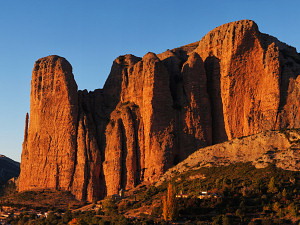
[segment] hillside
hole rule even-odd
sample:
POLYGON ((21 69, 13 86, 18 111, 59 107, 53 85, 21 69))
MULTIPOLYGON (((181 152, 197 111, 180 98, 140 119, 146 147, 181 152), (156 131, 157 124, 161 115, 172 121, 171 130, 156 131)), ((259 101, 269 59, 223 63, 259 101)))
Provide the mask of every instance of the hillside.
MULTIPOLYGON (((63 214, 57 213, 46 218, 39 218, 33 215, 20 215, 10 221, 15 225, 19 221, 28 221, 24 224, 66 224, 73 219, 83 224, 166 224, 163 218, 163 198, 168 194, 167 187, 171 184, 174 189, 174 194, 179 195, 174 201, 177 213, 174 220, 179 224, 211 225, 220 224, 240 224, 259 225, 270 224, 274 225, 287 224, 299 225, 300 219, 298 210, 300 206, 300 172, 284 170, 271 163, 266 168, 256 168, 250 162, 246 163, 239 162, 225 166, 216 166, 197 168, 190 168, 176 174, 172 179, 155 186, 141 185, 134 189, 125 192, 125 198, 117 198, 107 197, 102 201, 85 206, 77 210, 67 211, 63 214)), ((61 210, 66 210, 67 202, 73 201, 66 192, 53 192, 52 195, 46 194, 50 191, 35 192, 29 191, 9 196, 2 200, 13 206, 32 207, 46 210, 50 208, 56 211, 61 210)))
POLYGON ((3 155, 0 155, 0 185, 5 183, 10 179, 14 177, 18 177, 20 172, 20 163, 16 162, 9 158, 3 155))
POLYGON ((297 224, 300 220, 298 211, 300 204, 300 129, 277 131, 266 131, 250 136, 238 138, 219 144, 200 149, 191 155, 185 160, 170 169, 152 186, 142 185, 125 193, 125 199, 116 202, 120 213, 124 213, 127 217, 132 218, 162 219, 163 197, 167 195, 168 184, 172 184, 175 194, 179 196, 176 200, 179 221, 189 220, 190 224, 222 224, 222 220, 228 220, 232 224, 297 224))
POLYGON ((294 130, 274 131, 266 131, 246 137, 238 138, 219 144, 200 149, 191 155, 185 160, 168 170, 159 180, 156 184, 156 186, 167 180, 172 179, 172 177, 190 170, 196 170, 205 167, 210 167, 227 166, 231 164, 251 162, 256 168, 262 168, 266 167, 270 164, 273 164, 282 169, 294 171, 300 171, 300 129, 292 129, 294 130))
MULTIPOLYGON (((179 223, 200 224, 279 224, 298 224, 300 220, 298 209, 300 208, 300 129, 291 129, 278 131, 264 131, 254 135, 233 139, 229 141, 204 148, 198 150, 183 161, 170 169, 153 185, 142 184, 132 189, 125 191, 124 197, 109 196, 100 202, 95 202, 71 212, 65 210, 82 206, 79 202, 74 200, 70 192, 45 190, 41 191, 26 191, 5 196, 1 199, 4 204, 16 207, 23 207, 41 209, 45 210, 49 209, 65 211, 68 216, 67 221, 63 214, 49 218, 40 218, 30 217, 28 223, 34 221, 42 223, 56 224, 60 221, 65 223, 74 218, 86 224, 108 223, 123 224, 164 224, 163 213, 163 199, 168 193, 167 188, 171 184, 174 190, 176 210, 176 219, 179 223)), ((11 221, 24 220, 24 216, 20 216, 11 221)))
POLYGON ((114 203, 118 205, 119 213, 124 213, 127 217, 132 218, 162 219, 163 207, 162 200, 167 194, 168 183, 171 183, 177 196, 184 195, 175 199, 179 217, 175 220, 184 221, 189 221, 189 224, 222 224, 222 217, 225 217, 232 222, 226 224, 248 224, 252 221, 253 224, 297 224, 300 220, 298 210, 300 206, 299 189, 300 172, 296 171, 289 171, 278 168, 272 164, 264 168, 257 169, 250 163, 235 163, 227 166, 192 168, 186 170, 181 173, 177 173, 172 179, 162 183, 159 186, 141 187, 135 190, 124 199, 114 203), (217 223, 212 222, 219 219, 221 221, 217 223))

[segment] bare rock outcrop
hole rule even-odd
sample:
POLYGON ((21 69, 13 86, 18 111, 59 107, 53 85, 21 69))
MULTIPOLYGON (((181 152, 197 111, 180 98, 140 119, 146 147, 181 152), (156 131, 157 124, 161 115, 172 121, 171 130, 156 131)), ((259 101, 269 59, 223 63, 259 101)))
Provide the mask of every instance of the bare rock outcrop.
POLYGON ((29 125, 25 129, 22 158, 20 185, 20 191, 25 190, 49 188, 70 190, 78 199, 91 201, 107 195, 116 194, 121 189, 130 189, 141 183, 151 183, 158 180, 168 169, 185 159, 198 149, 239 137, 251 135, 267 130, 275 129, 300 128, 300 56, 295 49, 266 34, 259 32, 257 25, 251 20, 243 20, 222 25, 211 31, 198 42, 170 50, 160 54, 148 53, 142 58, 131 55, 120 56, 113 63, 111 71, 103 88, 91 92, 79 91, 73 77, 71 65, 63 58, 56 56, 51 56, 37 60, 32 74, 31 107, 29 125))
MULTIPOLYGON (((185 158, 196 149, 211 144, 211 123, 209 98, 206 89, 206 76, 203 62, 198 54, 192 54, 182 68, 182 61, 173 52, 169 51, 160 55, 149 53, 137 62, 131 63, 129 55, 122 57, 123 73, 120 102, 110 116, 110 121, 106 130, 106 139, 105 160, 103 166, 105 181, 107 185, 107 194, 113 194, 122 189, 129 189, 143 181, 153 182, 161 176, 165 170, 185 158)), ((122 61, 118 58, 117 62, 122 61)))
POLYGON ((71 65, 63 58, 56 56, 49 56, 36 61, 32 74, 30 120, 28 129, 28 115, 26 118, 26 124, 23 147, 19 191, 38 189, 62 189, 69 190, 80 199, 92 199, 96 196, 99 197, 98 193, 92 194, 98 190, 99 178, 93 179, 99 172, 100 166, 96 169, 94 164, 101 164, 101 159, 97 147, 96 139, 89 129, 94 124, 89 124, 87 116, 80 112, 81 106, 78 101, 77 85, 73 77, 71 65))
POLYGON ((31 88, 31 97, 30 120, 27 138, 23 145, 20 182, 20 191, 29 189, 44 188, 69 188, 74 167, 75 159, 77 124, 78 103, 77 88, 72 72, 72 67, 65 59, 55 56, 50 56, 39 60, 36 62, 33 70, 31 88))
POLYGON ((203 37, 198 46, 194 51, 198 53, 205 63, 208 78, 210 95, 213 99, 212 104, 213 112, 213 132, 214 142, 221 142, 227 139, 254 134, 263 130, 299 127, 299 103, 296 99, 299 94, 299 85, 297 81, 300 73, 299 56, 295 49, 285 44, 280 42, 275 38, 259 32, 257 25, 252 21, 246 20, 225 24, 213 30, 203 37), (288 101, 292 98, 296 100, 294 104, 288 101))
POLYGON ((163 182, 171 179, 174 175, 191 170, 196 170, 202 167, 222 166, 226 166, 230 164, 241 162, 251 162, 257 168, 263 168, 271 163, 279 167, 287 170, 298 171, 300 170, 300 143, 299 145, 300 137, 300 129, 294 129, 296 130, 274 131, 264 131, 260 133, 246 137, 233 139, 229 141, 200 149, 192 154, 186 159, 177 165, 168 170, 159 180, 156 184, 158 186, 163 182))

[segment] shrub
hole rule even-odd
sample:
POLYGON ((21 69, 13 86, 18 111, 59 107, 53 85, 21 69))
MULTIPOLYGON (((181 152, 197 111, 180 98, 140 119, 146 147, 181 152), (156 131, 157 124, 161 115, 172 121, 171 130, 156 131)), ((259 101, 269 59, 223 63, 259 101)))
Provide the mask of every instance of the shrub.
POLYGON ((150 186, 145 193, 143 197, 143 201, 147 201, 148 200, 153 196, 158 193, 158 189, 154 186, 150 186))
POLYGON ((213 218, 213 222, 212 225, 222 225, 222 215, 219 215, 213 218))
POLYGON ((294 204, 296 203, 291 203, 288 207, 288 212, 289 212, 291 216, 296 217, 297 217, 298 213, 298 207, 294 204))
POLYGON ((103 201, 103 205, 102 205, 105 212, 105 215, 114 215, 118 213, 117 206, 115 203, 115 201, 111 198, 107 198, 103 201))
POLYGON ((278 190, 275 184, 275 179, 273 176, 270 180, 270 181, 268 185, 268 192, 273 193, 277 193, 278 191, 278 190))

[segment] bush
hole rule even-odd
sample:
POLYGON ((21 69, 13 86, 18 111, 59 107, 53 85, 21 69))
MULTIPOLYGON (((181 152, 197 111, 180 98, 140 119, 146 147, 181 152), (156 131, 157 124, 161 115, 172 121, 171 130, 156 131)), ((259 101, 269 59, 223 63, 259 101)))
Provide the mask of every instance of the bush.
POLYGON ((232 222, 229 216, 225 215, 223 215, 222 220, 222 225, 231 225, 232 223, 232 222))
POLYGON ((273 193, 277 193, 278 191, 278 190, 275 184, 275 179, 273 176, 270 180, 270 181, 268 185, 268 192, 273 193))
POLYGON ((107 215, 109 216, 114 215, 118 213, 117 206, 115 203, 115 201, 111 198, 106 198, 103 202, 103 204, 102 205, 106 216, 107 215))
POLYGON ((72 220, 72 212, 68 210, 69 211, 66 211, 64 215, 62 217, 63 222, 66 223, 67 223, 72 220))
POLYGON ((242 221, 243 221, 245 214, 245 213, 242 209, 238 208, 240 209, 237 209, 235 215, 236 213, 236 217, 237 215, 241 220, 242 221))
POLYGON ((159 218, 162 214, 162 207, 161 206, 157 206, 156 208, 155 206, 151 213, 152 218, 153 217, 155 217, 159 218))
POLYGON ((298 207, 294 204, 296 203, 291 203, 288 207, 288 212, 289 212, 291 216, 296 217, 298 216, 298 207))
POLYGON ((213 222, 212 225, 222 225, 222 215, 219 215, 213 218, 213 222))
POLYGON ((147 190, 142 198, 143 201, 148 201, 146 200, 152 199, 150 198, 158 193, 158 189, 154 186, 150 186, 147 190))

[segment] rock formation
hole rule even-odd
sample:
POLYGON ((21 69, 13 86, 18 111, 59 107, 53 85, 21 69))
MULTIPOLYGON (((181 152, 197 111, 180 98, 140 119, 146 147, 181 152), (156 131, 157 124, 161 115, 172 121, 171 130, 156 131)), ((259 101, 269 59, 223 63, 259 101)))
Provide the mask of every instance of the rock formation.
POLYGON ((103 88, 92 92, 78 91, 73 77, 71 65, 63 58, 56 56, 45 57, 37 61, 33 71, 31 88, 31 103, 29 127, 25 129, 21 167, 20 190, 27 190, 49 188, 70 190, 78 199, 91 201, 107 195, 116 194, 121 189, 129 189, 143 182, 150 183, 158 180, 167 169, 183 160, 199 148, 272 129, 296 128, 300 126, 300 56, 295 49, 266 34, 260 33, 254 21, 244 20, 223 25, 210 32, 200 41, 159 54, 149 53, 142 58, 131 55, 120 56, 113 63, 110 74, 103 88))
POLYGON ((23 145, 21 173, 19 190, 40 189, 49 188, 70 190, 80 199, 86 199, 91 200, 100 196, 99 191, 100 190, 99 179, 94 178, 100 174, 101 157, 97 145, 96 139, 93 132, 93 124, 90 124, 89 115, 84 113, 83 105, 79 105, 82 95, 77 90, 77 85, 73 77, 71 65, 63 58, 56 56, 51 56, 41 59, 36 62, 33 70, 31 88, 31 106, 29 128, 27 129, 28 116, 26 117, 25 136, 23 145))
POLYGON ((252 21, 238 21, 238 22, 226 24, 219 27, 210 32, 200 41, 198 46, 195 50, 205 62, 208 79, 210 85, 209 90, 213 99, 212 103, 212 107, 217 115, 213 115, 214 140, 217 142, 236 137, 254 134, 263 130, 285 128, 299 127, 300 123, 299 116, 299 102, 296 96, 299 95, 299 82, 300 66, 299 55, 294 48, 280 42, 275 38, 265 34, 260 33, 256 24, 252 21), (291 97, 295 103, 288 101, 291 97), (217 99, 221 97, 221 101, 217 99))

